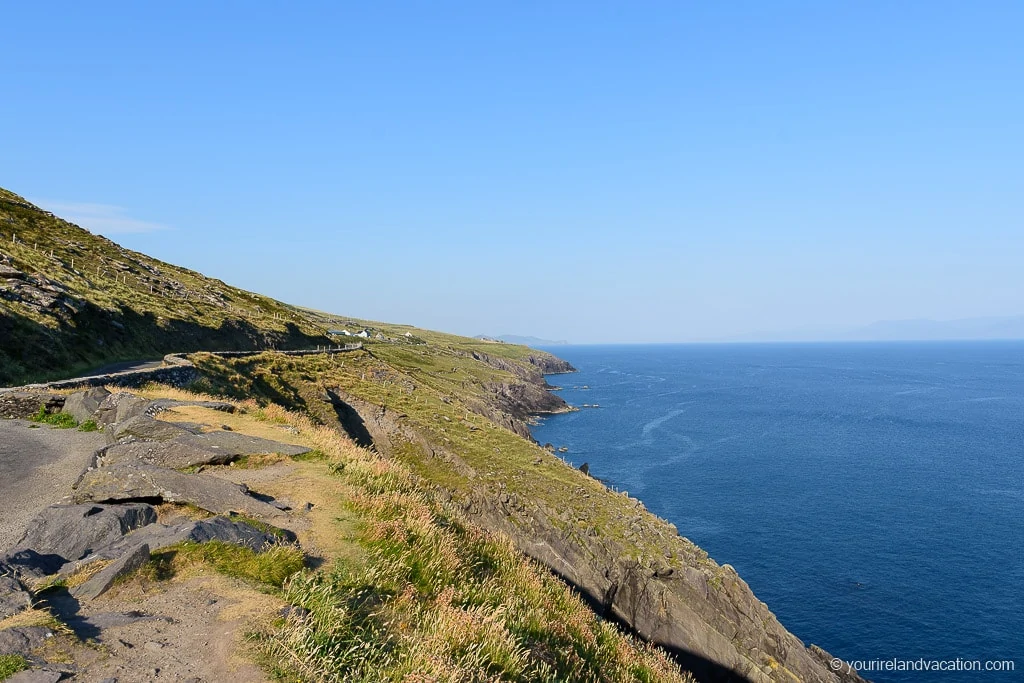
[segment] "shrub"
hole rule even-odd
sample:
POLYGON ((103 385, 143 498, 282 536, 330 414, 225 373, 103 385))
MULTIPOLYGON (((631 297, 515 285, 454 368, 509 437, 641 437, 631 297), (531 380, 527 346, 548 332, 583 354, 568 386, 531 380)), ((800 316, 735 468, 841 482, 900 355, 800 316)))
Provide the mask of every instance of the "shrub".
POLYGON ((0 681, 4 680, 13 675, 28 668, 28 663, 26 659, 19 655, 10 654, 8 655, 0 655, 0 681))
POLYGON ((77 427, 79 423, 69 413, 48 413, 42 405, 38 412, 30 418, 33 422, 48 424, 58 428, 65 429, 77 427))

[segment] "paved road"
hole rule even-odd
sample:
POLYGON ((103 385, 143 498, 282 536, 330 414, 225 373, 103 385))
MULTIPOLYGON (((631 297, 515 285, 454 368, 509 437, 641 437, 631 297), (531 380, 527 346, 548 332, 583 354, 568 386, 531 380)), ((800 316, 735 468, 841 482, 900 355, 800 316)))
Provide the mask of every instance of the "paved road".
POLYGON ((23 420, 0 420, 0 551, 6 550, 19 540, 29 522, 45 507, 57 503, 70 494, 70 487, 90 463, 94 451, 106 443, 101 432, 84 433, 74 429, 57 429, 44 425, 33 428, 34 423, 23 420))

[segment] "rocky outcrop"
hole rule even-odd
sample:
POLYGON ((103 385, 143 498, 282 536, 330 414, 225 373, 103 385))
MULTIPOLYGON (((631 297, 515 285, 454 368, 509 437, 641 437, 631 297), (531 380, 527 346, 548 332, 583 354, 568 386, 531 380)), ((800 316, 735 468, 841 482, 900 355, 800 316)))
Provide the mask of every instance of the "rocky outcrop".
POLYGON ((307 453, 312 449, 306 447, 243 434, 231 431, 212 431, 199 434, 189 434, 176 439, 176 443, 183 443, 216 451, 231 457, 262 454, 276 454, 288 456, 295 456, 307 453))
MULTIPOLYGON (((123 463, 139 463, 173 469, 182 469, 195 466, 225 464, 241 456, 264 454, 275 454, 293 456, 308 453, 310 448, 226 431, 195 434, 172 423, 144 418, 163 426, 158 428, 146 427, 147 440, 140 439, 140 429, 122 429, 114 428, 120 442, 100 450, 97 454, 97 466, 108 467, 123 463)), ((133 422, 143 419, 137 416, 127 422, 133 422)))
POLYGON ((169 422, 155 419, 145 414, 139 414, 126 420, 110 425, 104 430, 108 443, 129 443, 138 441, 161 442, 192 435, 192 432, 185 428, 169 422))
POLYGON ((43 555, 57 555, 65 562, 78 560, 121 539, 127 533, 156 522, 157 516, 154 507, 142 502, 122 505, 81 504, 77 505, 55 505, 48 508, 32 522, 25 534, 15 546, 14 551, 29 549, 43 555))
POLYGON ((528 362, 539 369, 544 375, 555 374, 563 374, 577 372, 577 369, 573 367, 570 363, 553 355, 544 353, 534 353, 527 357, 528 362))
POLYGON ((270 518, 282 516, 284 512, 273 506, 249 495, 246 487, 218 478, 201 474, 186 474, 174 470, 138 463, 123 463, 115 466, 99 468, 86 473, 75 486, 73 497, 76 503, 134 501, 147 500, 190 504, 216 514, 235 512, 259 518, 270 518))
POLYGON ((549 355, 539 352, 527 358, 528 364, 513 361, 504 357, 491 355, 480 351, 464 352, 455 351, 456 355, 468 357, 514 376, 517 381, 484 383, 483 387, 487 394, 480 400, 466 396, 463 400, 472 411, 502 426, 527 439, 532 440, 529 428, 533 416, 568 412, 573 409, 560 397, 550 391, 551 387, 544 378, 545 372, 574 372, 574 368, 566 362, 549 355))
POLYGON ((171 469, 181 469, 201 465, 227 464, 236 456, 229 453, 214 450, 193 444, 172 441, 164 442, 138 442, 112 445, 100 450, 97 454, 97 465, 101 467, 109 467, 124 463, 138 462, 171 469))
POLYGON ((529 365, 524 365, 500 356, 496 356, 478 351, 471 351, 467 355, 492 367, 512 374, 528 382, 536 384, 544 384, 543 376, 549 374, 560 374, 576 372, 575 368, 567 362, 552 355, 541 352, 533 352, 524 359, 529 365))
POLYGON ((258 529, 245 522, 234 520, 221 516, 217 516, 212 518, 169 525, 158 524, 147 526, 96 552, 88 559, 112 559, 122 556, 132 548, 144 543, 149 547, 152 552, 183 542, 201 543, 215 541, 243 546, 258 551, 283 541, 291 542, 296 540, 294 533, 284 530, 276 530, 276 534, 258 529))

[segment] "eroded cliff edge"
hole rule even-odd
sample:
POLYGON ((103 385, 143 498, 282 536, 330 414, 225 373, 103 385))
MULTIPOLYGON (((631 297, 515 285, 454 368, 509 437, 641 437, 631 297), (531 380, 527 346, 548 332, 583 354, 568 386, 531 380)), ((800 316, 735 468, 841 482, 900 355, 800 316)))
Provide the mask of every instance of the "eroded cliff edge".
POLYGON ((445 358, 457 357, 461 365, 430 373, 396 360, 399 355, 384 347, 374 347, 340 367, 280 358, 270 361, 272 370, 253 360, 243 366, 220 359, 204 368, 213 376, 255 373, 282 383, 274 392, 279 397, 287 391, 310 412, 343 427, 361 443, 409 464, 427 486, 433 487, 483 527, 508 535, 522 552, 539 561, 580 591, 597 611, 672 652, 683 666, 702 680, 793 681, 836 682, 862 679, 830 668, 831 655, 813 646, 808 647, 786 630, 729 565, 720 566, 670 524, 648 512, 640 501, 613 491, 535 446, 526 427, 531 413, 564 411, 569 407, 548 390, 544 370, 569 371, 568 364, 493 357, 485 352, 448 349, 445 358))

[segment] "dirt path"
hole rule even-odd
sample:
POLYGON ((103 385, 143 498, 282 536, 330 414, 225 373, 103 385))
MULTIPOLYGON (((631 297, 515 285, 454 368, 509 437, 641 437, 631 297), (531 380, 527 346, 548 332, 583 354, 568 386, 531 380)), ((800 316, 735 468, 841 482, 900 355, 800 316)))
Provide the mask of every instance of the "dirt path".
POLYGON ((264 683, 269 678, 239 652, 246 650, 245 633, 251 621, 278 613, 284 604, 280 599, 248 589, 238 582, 216 574, 176 580, 156 585, 136 578, 98 600, 81 604, 68 596, 52 599, 49 606, 58 613, 81 640, 70 644, 65 640, 66 656, 75 662, 74 681, 84 683, 163 681, 183 683, 264 683))
POLYGON ((71 486, 91 462, 94 451, 106 443, 100 432, 84 433, 74 429, 59 429, 22 420, 0 420, 0 516, 0 551, 7 549, 20 539, 28 522, 49 505, 61 502, 70 492, 71 486))

